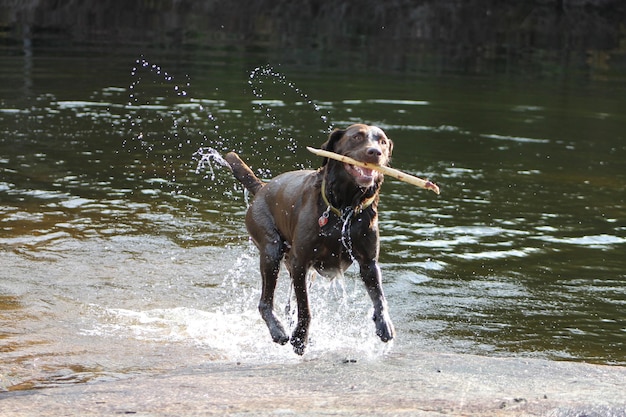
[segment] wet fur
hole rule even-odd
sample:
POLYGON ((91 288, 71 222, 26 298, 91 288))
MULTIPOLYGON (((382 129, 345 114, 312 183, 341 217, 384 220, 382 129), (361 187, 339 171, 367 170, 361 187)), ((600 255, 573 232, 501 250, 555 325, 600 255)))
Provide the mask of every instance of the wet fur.
MULTIPOLYGON (((354 260, 359 264, 361 277, 373 303, 376 333, 384 343, 393 338, 395 332, 388 313, 387 303, 383 292, 379 264, 379 237, 377 217, 378 194, 383 180, 382 174, 376 173, 371 185, 363 186, 357 183, 367 181, 367 176, 356 178, 343 163, 325 158, 321 169, 295 171, 284 173, 265 183, 258 179, 250 169, 235 153, 231 152, 224 157, 229 163, 234 175, 255 197, 246 215, 246 225, 252 239, 259 250, 262 288, 259 310, 275 343, 285 344, 290 340, 296 353, 302 355, 306 347, 311 316, 309 306, 306 281, 309 270, 313 268, 324 276, 334 276, 348 268, 354 260), (280 266, 283 259, 291 277, 297 304, 297 324, 290 338, 274 312, 274 293, 280 266), (320 226, 317 221, 328 208, 321 196, 322 181, 326 177, 326 193, 331 204, 342 212, 356 208, 365 201, 372 203, 349 219, 349 236, 343 237, 351 242, 351 254, 342 242, 342 231, 345 221, 330 212, 327 225, 320 226)), ((379 128, 358 124, 343 130, 334 130, 321 148, 367 162, 387 165, 394 145, 379 128)))

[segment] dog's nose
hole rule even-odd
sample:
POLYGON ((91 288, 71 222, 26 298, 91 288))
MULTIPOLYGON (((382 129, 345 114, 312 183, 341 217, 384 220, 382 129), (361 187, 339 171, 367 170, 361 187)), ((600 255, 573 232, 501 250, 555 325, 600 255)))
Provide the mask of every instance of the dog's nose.
POLYGON ((367 149, 367 155, 370 156, 378 157, 382 155, 382 151, 378 148, 374 147, 371 147, 367 149))

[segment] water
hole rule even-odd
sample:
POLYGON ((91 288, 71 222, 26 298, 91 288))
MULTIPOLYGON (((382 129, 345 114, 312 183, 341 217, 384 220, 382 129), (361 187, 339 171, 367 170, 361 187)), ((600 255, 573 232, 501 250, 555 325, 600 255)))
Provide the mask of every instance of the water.
MULTIPOLYGON (((26 74, 22 57, 4 57, 0 90, 0 314, 3 324, 0 334, 0 390, 15 390, 129 377, 211 362, 295 363, 299 361, 370 360, 412 352, 430 351, 530 357, 624 365, 626 203, 624 85, 620 83, 555 84, 498 78, 390 77, 338 73, 312 74, 282 70, 252 79, 263 84, 263 94, 251 92, 250 77, 256 67, 221 67, 193 61, 189 69, 164 59, 139 71, 136 55, 79 60, 34 55, 26 74), (265 179, 287 170, 319 166, 320 161, 304 149, 325 142, 329 127, 343 127, 356 121, 379 125, 394 141, 393 166, 438 183, 441 196, 387 178, 380 203, 381 261, 385 287, 398 337, 392 344, 383 344, 375 337, 369 300, 353 268, 340 281, 314 280, 311 290, 313 317, 310 346, 302 359, 287 346, 274 345, 255 308, 260 293, 256 250, 248 239, 243 222, 247 200, 239 184, 209 156, 235 149, 265 179), (97 67, 99 76, 83 77, 97 67)), ((288 302, 288 280, 283 272, 276 300, 281 311, 288 302)))

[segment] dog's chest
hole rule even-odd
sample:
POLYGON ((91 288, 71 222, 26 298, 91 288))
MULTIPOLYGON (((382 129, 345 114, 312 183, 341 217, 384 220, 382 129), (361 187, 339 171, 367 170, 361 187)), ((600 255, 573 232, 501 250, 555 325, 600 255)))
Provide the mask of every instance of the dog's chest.
POLYGON ((317 244, 314 250, 314 258, 317 264, 326 269, 336 269, 345 270, 357 256, 364 243, 367 245, 373 232, 371 219, 360 216, 355 216, 345 219, 338 218, 337 216, 331 216, 325 224, 320 227, 317 244))
POLYGON ((345 218, 341 218, 336 215, 323 213, 318 220, 319 230, 319 236, 325 244, 331 245, 337 241, 357 239, 370 233, 377 228, 376 216, 369 216, 363 213, 345 218))
POLYGON ((341 233, 334 233, 329 236, 324 237, 319 245, 313 249, 314 253, 313 265, 319 274, 331 278, 341 275, 345 270, 349 268, 356 256, 352 248, 352 241, 341 238, 341 233))

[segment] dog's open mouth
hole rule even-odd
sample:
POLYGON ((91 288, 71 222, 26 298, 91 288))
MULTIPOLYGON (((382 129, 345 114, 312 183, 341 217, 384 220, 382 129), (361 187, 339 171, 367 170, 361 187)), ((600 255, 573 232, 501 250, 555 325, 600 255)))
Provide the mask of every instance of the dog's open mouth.
POLYGON ((373 186, 378 174, 378 172, 372 169, 362 167, 358 167, 350 164, 345 163, 344 166, 347 172, 352 175, 356 183, 361 187, 369 187, 373 186))

